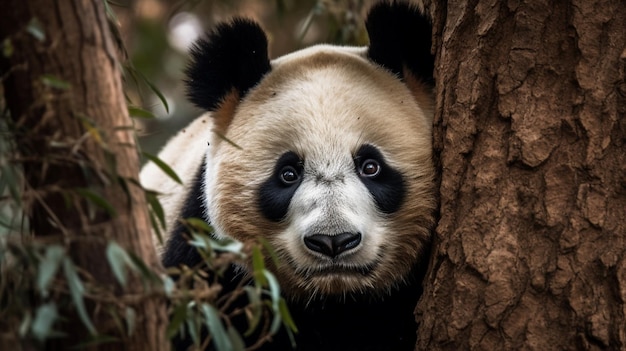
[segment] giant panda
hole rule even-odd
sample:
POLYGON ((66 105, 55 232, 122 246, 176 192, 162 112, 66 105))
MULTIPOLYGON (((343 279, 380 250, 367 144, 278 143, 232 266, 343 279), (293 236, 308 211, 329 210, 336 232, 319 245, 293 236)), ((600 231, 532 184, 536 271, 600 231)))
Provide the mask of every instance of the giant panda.
MULTIPOLYGON (((210 222, 216 238, 233 238, 246 244, 262 237, 273 246, 279 263, 266 262, 277 278, 299 331, 295 337, 297 350, 413 350, 416 339, 415 307, 421 292, 421 279, 426 265, 436 202, 433 183, 434 167, 431 158, 432 93, 434 60, 431 51, 431 27, 428 19, 410 3, 382 2, 372 6, 365 21, 370 41, 369 47, 315 45, 269 61, 266 35, 257 23, 240 17, 218 26, 192 47, 186 82, 190 101, 207 112, 170 140, 159 155, 184 181, 180 186, 150 163, 141 172, 142 185, 162 192, 161 201, 167 214, 167 237, 161 255, 164 266, 197 265, 201 260, 196 250, 187 243, 186 229, 179 219, 198 217, 210 222)), ((290 350, 291 344, 283 332, 262 347, 266 350, 290 350)), ((236 281, 246 275, 247 266, 243 263, 221 279, 236 281)))

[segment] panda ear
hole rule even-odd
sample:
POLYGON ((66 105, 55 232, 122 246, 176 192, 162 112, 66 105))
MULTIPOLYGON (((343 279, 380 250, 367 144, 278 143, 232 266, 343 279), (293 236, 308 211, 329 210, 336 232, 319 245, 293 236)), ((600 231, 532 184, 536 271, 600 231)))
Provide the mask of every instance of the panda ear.
POLYGON ((432 32, 430 20, 415 6, 409 3, 396 1, 390 2, 383 1, 375 5, 370 9, 366 21, 366 26, 370 41, 368 56, 374 62, 386 68, 406 81, 416 78, 429 85, 433 85, 434 57, 431 53, 431 40, 432 32), (412 77, 407 77, 407 73, 411 73, 412 77))
POLYGON ((268 56, 268 43, 266 35, 259 25, 253 21, 241 18, 235 18, 229 23, 220 24, 204 38, 197 40, 192 47, 190 53, 191 61, 185 72, 186 76, 187 95, 190 101, 200 108, 210 111, 216 111, 222 108, 233 109, 238 102, 270 69, 270 62, 268 56))

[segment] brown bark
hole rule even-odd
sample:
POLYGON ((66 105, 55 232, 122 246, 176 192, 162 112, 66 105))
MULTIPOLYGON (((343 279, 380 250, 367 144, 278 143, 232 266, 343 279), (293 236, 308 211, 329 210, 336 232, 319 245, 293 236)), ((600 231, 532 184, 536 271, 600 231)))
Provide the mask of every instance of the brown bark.
POLYGON ((441 167, 441 216, 436 232, 436 243, 423 298, 417 309, 420 326, 417 345, 419 350, 484 350, 529 349, 537 350, 626 349, 626 125, 625 114, 626 5, 623 1, 551 0, 492 1, 429 2, 426 6, 433 15, 437 61, 437 102, 434 143, 441 167))
MULTIPOLYGON (((13 53, 3 63, 3 81, 6 100, 17 129, 15 135, 26 178, 25 201, 34 238, 45 236, 47 240, 69 244, 70 254, 74 262, 105 287, 115 286, 104 252, 108 240, 114 240, 141 258, 150 266, 157 267, 158 262, 151 238, 147 206, 142 189, 132 183, 131 179, 137 179, 139 164, 131 121, 127 113, 116 50, 111 40, 103 0, 11 0, 2 4, 3 14, 0 23, 0 37, 11 42, 13 53), (100 207, 91 205, 73 191, 78 188, 87 188, 99 194, 110 203, 117 213, 114 217, 100 207), (68 89, 44 82, 45 75, 69 83, 68 89), (34 22, 46 36, 42 41, 28 29, 34 22)), ((122 335, 100 304, 92 300, 89 306, 98 333, 120 337, 125 343, 105 343, 88 349, 111 350, 164 350, 170 348, 164 332, 167 324, 166 307, 163 298, 147 296, 130 304, 137 312, 136 327, 131 336, 122 335)), ((59 325, 69 335, 51 348, 65 349, 87 339, 89 335, 78 319, 59 325)), ((139 278, 135 277, 128 284, 130 294, 144 291, 139 278)))

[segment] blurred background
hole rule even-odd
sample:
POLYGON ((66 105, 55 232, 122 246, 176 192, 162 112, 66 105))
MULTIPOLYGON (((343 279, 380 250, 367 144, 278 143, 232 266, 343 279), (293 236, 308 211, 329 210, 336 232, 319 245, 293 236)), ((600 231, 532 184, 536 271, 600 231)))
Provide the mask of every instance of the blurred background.
POLYGON ((269 41, 269 52, 272 59, 301 48, 321 42, 348 45, 367 45, 367 36, 364 26, 364 16, 373 0, 184 0, 180 1, 152 0, 108 0, 110 14, 119 29, 118 37, 123 43, 127 57, 125 79, 127 97, 130 105, 151 112, 150 118, 134 118, 142 150, 151 154, 156 154, 168 138, 203 112, 186 101, 183 72, 187 62, 187 51, 192 43, 219 22, 228 20, 234 16, 242 16, 257 20, 266 31, 269 41))

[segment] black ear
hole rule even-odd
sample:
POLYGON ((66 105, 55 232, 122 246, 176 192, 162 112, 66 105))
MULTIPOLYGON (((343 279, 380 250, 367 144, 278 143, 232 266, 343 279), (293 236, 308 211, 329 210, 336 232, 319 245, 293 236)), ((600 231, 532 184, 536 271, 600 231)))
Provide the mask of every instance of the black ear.
POLYGON ((395 1, 391 2, 383 1, 375 5, 370 9, 366 21, 366 26, 370 41, 368 55, 371 60, 386 68, 404 79, 404 68, 408 69, 416 77, 427 83, 433 84, 434 57, 431 53, 431 44, 432 28, 430 20, 415 6, 408 3, 395 1))
POLYGON ((229 23, 220 24, 204 38, 197 40, 190 50, 191 61, 185 72, 186 76, 187 95, 190 101, 199 107, 210 111, 214 111, 219 108, 224 98, 235 90, 239 97, 243 97, 251 87, 257 84, 270 69, 267 37, 258 24, 250 20, 241 18, 236 18, 229 23))

